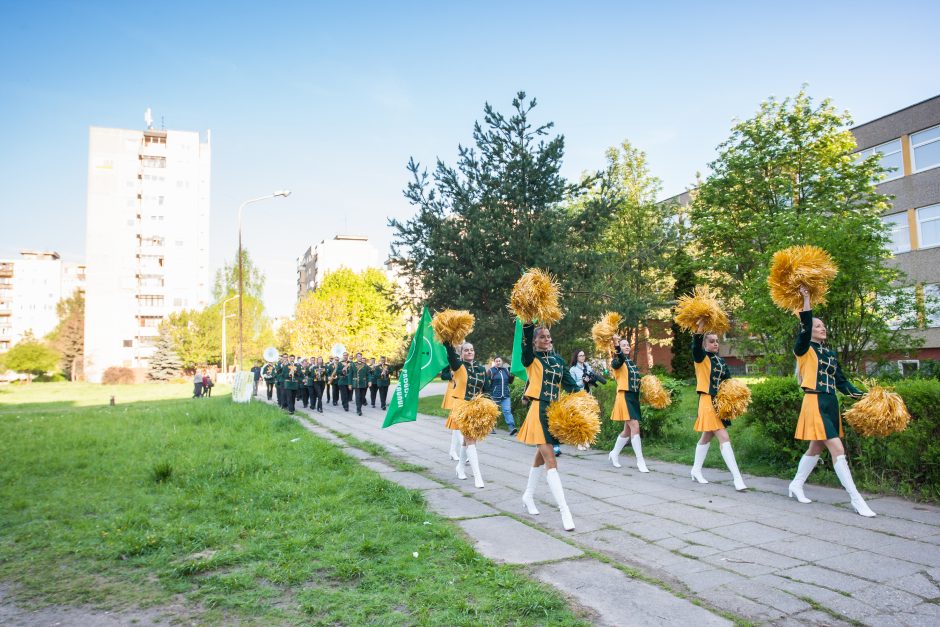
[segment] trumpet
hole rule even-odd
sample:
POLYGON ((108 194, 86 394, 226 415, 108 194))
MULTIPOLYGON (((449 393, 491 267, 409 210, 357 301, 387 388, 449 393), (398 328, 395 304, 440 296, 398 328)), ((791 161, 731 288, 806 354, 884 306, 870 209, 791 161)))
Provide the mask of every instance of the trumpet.
POLYGON ((389 370, 387 365, 383 365, 380 371, 381 377, 383 378, 387 378, 389 373, 389 370))

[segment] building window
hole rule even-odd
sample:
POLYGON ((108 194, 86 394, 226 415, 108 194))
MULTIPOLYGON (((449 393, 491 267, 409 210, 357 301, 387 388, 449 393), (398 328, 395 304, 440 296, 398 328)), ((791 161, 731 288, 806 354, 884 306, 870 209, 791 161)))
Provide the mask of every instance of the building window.
POLYGON ((123 340, 123 347, 128 348, 129 348, 133 346, 133 341, 131 340, 123 340))
POLYGON ((928 328, 940 327, 940 284, 924 284, 924 291, 925 321, 928 328))
POLYGON ((918 239, 920 247, 923 248, 940 245, 940 204, 917 208, 918 239))
POLYGON ((919 360, 898 360, 898 367, 900 374, 904 377, 910 376, 916 373, 919 368, 919 360))
POLYGON ((903 176, 903 169, 902 148, 900 139, 896 139, 886 143, 857 152, 859 160, 866 158, 876 153, 880 155, 880 165, 887 170, 884 180, 891 180, 903 176))
POLYGON ((141 155, 140 160, 142 167, 159 168, 166 168, 166 157, 142 156, 141 155))
POLYGON ((162 307, 164 304, 164 296, 146 295, 139 295, 138 298, 139 305, 149 307, 162 307))
POLYGON ((889 250, 894 254, 911 251, 910 231, 909 224, 906 212, 881 217, 886 227, 890 238, 888 245, 889 250))
POLYGON ((936 126, 913 134, 910 137, 913 156, 913 170, 916 172, 931 168, 940 165, 940 126, 936 126))

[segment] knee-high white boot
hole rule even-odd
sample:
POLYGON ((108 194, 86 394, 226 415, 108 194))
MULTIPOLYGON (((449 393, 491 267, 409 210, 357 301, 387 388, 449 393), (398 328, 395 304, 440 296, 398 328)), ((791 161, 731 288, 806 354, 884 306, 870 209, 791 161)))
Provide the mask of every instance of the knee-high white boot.
POLYGON ((695 452, 694 463, 691 472, 691 478, 701 484, 705 484, 709 483, 704 477, 702 473, 702 469, 710 446, 710 442, 703 444, 697 444, 695 452))
POLYGON ((467 447, 461 446, 459 450, 458 460, 456 467, 456 474, 458 478, 462 480, 466 480, 467 478, 464 468, 467 458, 467 447))
POLYGON ((640 435, 636 434, 631 437, 632 446, 636 457, 638 470, 642 473, 648 473, 649 471, 646 465, 643 455, 640 435))
POLYGON ((876 515, 869 507, 858 491, 854 483, 851 472, 848 466, 847 460, 845 455, 841 455, 835 460, 834 465, 835 470, 838 477, 843 486, 850 496, 852 505, 858 514, 865 517, 875 517, 876 515))
POLYGON ((455 428, 452 432, 449 454, 452 460, 456 461, 459 459, 458 450, 462 443, 462 435, 460 431, 455 428))
POLYGON ((735 489, 739 491, 743 491, 747 489, 737 465, 735 457, 730 442, 726 442, 720 445, 721 454, 733 478, 735 489))
POLYGON ((613 466, 617 468, 622 467, 618 460, 619 454, 625 446, 630 440, 622 436, 618 435, 615 445, 609 454, 609 458, 613 466))
POLYGON ((534 492, 537 485, 542 476, 544 466, 531 467, 528 478, 527 485, 522 497, 523 504, 530 515, 538 515, 539 513, 534 500, 534 492))
POLYGON ((819 459, 819 455, 811 456, 804 454, 801 458, 799 463, 797 472, 794 478, 789 485, 788 490, 788 495, 795 498, 801 503, 807 504, 813 502, 805 496, 803 489, 805 482, 815 467, 819 459))
POLYGON ((485 487, 481 474, 479 464, 477 449, 476 445, 474 444, 465 447, 467 457, 469 460, 472 472, 474 476, 475 487, 480 488, 485 487))
POLYGON ((561 515, 564 529, 570 531, 575 528, 571 513, 566 502, 560 476, 556 468, 547 470, 546 479, 552 494, 559 508, 561 515))

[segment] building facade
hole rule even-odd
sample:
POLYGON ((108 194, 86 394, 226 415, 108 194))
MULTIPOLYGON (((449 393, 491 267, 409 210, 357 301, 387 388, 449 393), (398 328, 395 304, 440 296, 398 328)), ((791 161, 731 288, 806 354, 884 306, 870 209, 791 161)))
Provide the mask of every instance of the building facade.
POLYGON ((63 262, 57 252, 24 250, 17 259, 0 260, 0 352, 6 351, 28 334, 40 339, 55 329, 59 321, 56 307, 60 300, 70 297, 77 290, 85 292, 85 264, 63 262))
MULTIPOLYGON (((892 198, 890 207, 883 219, 891 233, 892 264, 904 272, 921 300, 930 303, 940 298, 940 95, 852 128, 860 157, 879 153, 882 165, 892 170, 878 186, 878 191, 892 198)), ((922 329, 915 331, 925 342, 917 357, 921 359, 940 359, 940 313, 928 309, 922 329)), ((916 366, 917 360, 902 360, 898 367, 916 366)))
POLYGON ((325 240, 307 249, 297 261, 297 274, 298 302, 306 293, 318 289, 327 274, 341 268, 346 268, 358 273, 368 268, 381 268, 379 251, 364 236, 336 235, 333 239, 325 240))
POLYGON ((204 143, 197 132, 165 130, 134 130, 91 127, 89 141, 86 241, 87 269, 85 341, 85 372, 87 380, 97 382, 108 367, 130 367, 143 374, 155 349, 161 321, 172 312, 207 307, 209 300, 209 239, 211 148, 208 132, 204 143))

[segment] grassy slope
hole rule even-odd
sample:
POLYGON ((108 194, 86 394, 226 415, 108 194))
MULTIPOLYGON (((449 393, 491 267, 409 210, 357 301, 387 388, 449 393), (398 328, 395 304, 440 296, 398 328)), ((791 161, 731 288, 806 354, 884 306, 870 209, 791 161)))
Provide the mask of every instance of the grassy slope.
POLYGON ((35 384, 0 391, 0 563, 0 581, 18 584, 20 600, 113 607, 184 602, 209 622, 240 620, 262 623, 486 624, 527 623, 571 624, 577 621, 560 596, 522 576, 514 567, 498 566, 480 557, 449 523, 426 511, 421 495, 389 483, 330 444, 312 436, 275 408, 260 405, 236 406, 226 397, 192 401, 187 385, 110 386, 35 384), (117 406, 102 405, 114 394, 117 406))

